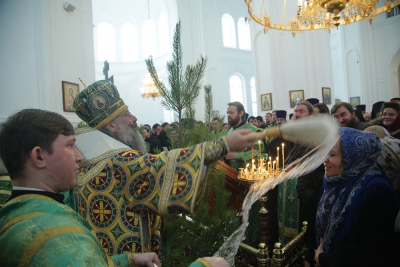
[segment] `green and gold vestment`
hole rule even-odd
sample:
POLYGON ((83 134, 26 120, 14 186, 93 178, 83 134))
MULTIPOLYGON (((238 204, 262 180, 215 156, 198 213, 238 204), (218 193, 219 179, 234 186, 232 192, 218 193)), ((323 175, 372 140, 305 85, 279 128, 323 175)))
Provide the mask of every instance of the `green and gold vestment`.
POLYGON ((223 138, 186 148, 163 152, 157 155, 145 154, 132 150, 116 140, 92 128, 82 128, 76 132, 76 147, 85 159, 80 164, 81 168, 77 178, 78 186, 73 194, 79 197, 76 209, 94 230, 104 249, 110 256, 127 252, 139 253, 152 251, 159 254, 161 239, 160 234, 161 220, 160 216, 164 216, 177 213, 193 213, 196 206, 202 198, 206 185, 207 169, 205 163, 215 160, 226 152, 223 147, 227 147, 223 138), (149 214, 153 214, 147 221, 141 219, 149 214), (147 237, 142 234, 148 232, 147 237))
POLYGON ((35 194, 27 194, 15 198, 6 204, 0 211, 0 243, 3 247, 0 251, 0 258, 1 266, 134 266, 133 263, 132 253, 112 256, 110 258, 104 251, 101 244, 93 233, 85 226, 83 218, 68 206, 61 204, 49 197, 35 194))

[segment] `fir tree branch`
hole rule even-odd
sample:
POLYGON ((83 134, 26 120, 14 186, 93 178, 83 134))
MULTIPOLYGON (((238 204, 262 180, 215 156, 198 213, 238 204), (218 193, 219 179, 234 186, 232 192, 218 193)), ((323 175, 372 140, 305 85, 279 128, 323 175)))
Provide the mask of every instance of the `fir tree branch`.
POLYGON ((204 94, 205 106, 205 121, 209 123, 211 122, 212 118, 213 100, 211 93, 212 86, 209 84, 204 86, 205 96, 204 94))

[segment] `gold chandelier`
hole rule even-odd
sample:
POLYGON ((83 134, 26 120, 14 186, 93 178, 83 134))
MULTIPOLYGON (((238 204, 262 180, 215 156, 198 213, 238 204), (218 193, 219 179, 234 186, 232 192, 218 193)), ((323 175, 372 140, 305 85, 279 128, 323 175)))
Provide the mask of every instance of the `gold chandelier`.
POLYGON ((389 12, 395 7, 400 5, 400 0, 393 1, 385 0, 385 6, 376 9, 379 0, 298 0, 297 18, 294 16, 290 19, 288 24, 285 24, 283 20, 285 15, 286 7, 286 0, 284 0, 282 23, 273 23, 270 17, 265 10, 265 0, 262 0, 260 15, 258 16, 253 13, 253 0, 245 0, 246 5, 247 5, 250 18, 259 24, 264 26, 264 33, 270 29, 275 29, 287 31, 291 31, 294 37, 297 32, 304 31, 310 31, 322 29, 327 30, 330 32, 332 28, 336 28, 341 25, 345 25, 362 20, 368 20, 371 24, 373 17, 386 11, 389 12))
POLYGON ((142 97, 144 98, 148 98, 152 97, 154 101, 156 97, 161 97, 162 95, 155 85, 153 80, 150 75, 150 73, 147 73, 144 80, 143 79, 144 87, 141 88, 142 97))

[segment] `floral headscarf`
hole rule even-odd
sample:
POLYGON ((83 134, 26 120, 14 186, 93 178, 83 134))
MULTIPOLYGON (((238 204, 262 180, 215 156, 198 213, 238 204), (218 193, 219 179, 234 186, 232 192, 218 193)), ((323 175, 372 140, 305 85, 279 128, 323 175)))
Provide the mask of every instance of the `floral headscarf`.
POLYGON ((343 127, 339 129, 341 137, 343 172, 336 176, 324 177, 323 194, 320 201, 317 213, 316 224, 316 236, 318 246, 320 237, 324 237, 324 248, 325 252, 329 252, 336 248, 340 243, 354 228, 358 213, 354 211, 361 209, 367 198, 373 189, 375 184, 384 184, 389 187, 393 187, 388 179, 385 170, 376 162, 376 158, 381 154, 382 145, 378 137, 374 134, 367 132, 362 132, 355 129, 343 127))

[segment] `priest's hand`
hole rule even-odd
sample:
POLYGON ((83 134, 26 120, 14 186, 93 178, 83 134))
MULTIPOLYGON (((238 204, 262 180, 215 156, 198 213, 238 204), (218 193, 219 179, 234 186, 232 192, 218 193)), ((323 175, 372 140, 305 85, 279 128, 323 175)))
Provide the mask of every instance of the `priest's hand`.
POLYGON ((237 152, 228 152, 225 156, 226 159, 229 160, 235 160, 237 158, 236 153, 237 152))
POLYGON ((225 138, 230 150, 230 151, 235 152, 241 151, 247 147, 254 147, 255 143, 255 141, 260 140, 264 138, 264 135, 261 133, 253 133, 250 129, 248 130, 244 129, 241 129, 230 132, 225 138))
POLYGON ((211 266, 216 267, 228 267, 230 266, 228 262, 221 257, 205 257, 204 259, 208 261, 211 265, 211 266))
POLYGON ((152 252, 150 253, 145 253, 133 254, 133 258, 135 266, 141 266, 150 267, 154 267, 155 265, 160 266, 160 262, 156 254, 157 253, 152 252))

